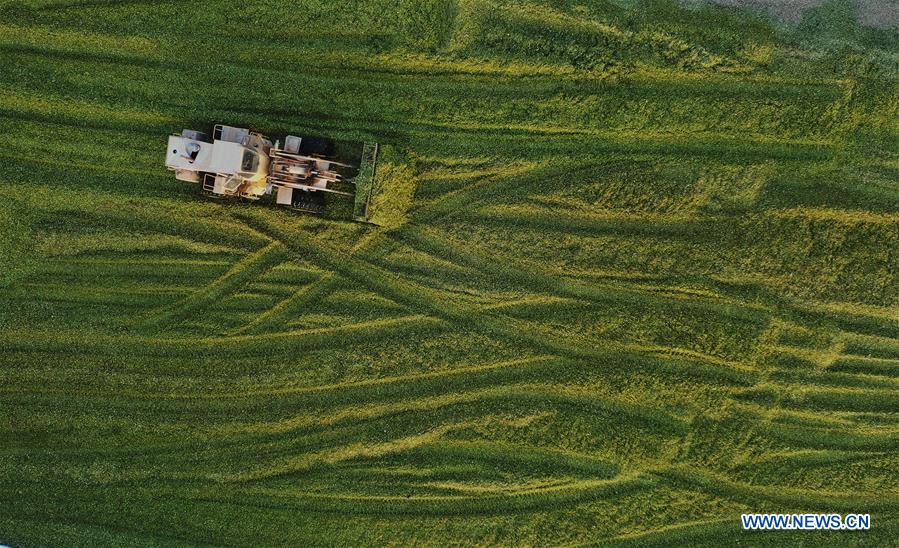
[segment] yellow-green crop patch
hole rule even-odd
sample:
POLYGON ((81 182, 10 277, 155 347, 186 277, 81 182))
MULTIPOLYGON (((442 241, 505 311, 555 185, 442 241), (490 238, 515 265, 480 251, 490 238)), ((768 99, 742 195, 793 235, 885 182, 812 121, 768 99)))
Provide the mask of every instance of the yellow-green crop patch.
POLYGON ((851 0, 827 0, 792 22, 713 3, 672 0, 238 1, 0 0, 0 530, 2 545, 708 545, 888 545, 899 537, 899 40, 895 24, 873 27, 853 20, 851 0), (166 137, 185 128, 208 130, 217 122, 269 133, 315 135, 381 145, 368 224, 294 214, 257 204, 210 200, 163 168, 166 137), (866 532, 783 531, 749 535, 739 524, 741 512, 871 512, 872 528, 866 532))

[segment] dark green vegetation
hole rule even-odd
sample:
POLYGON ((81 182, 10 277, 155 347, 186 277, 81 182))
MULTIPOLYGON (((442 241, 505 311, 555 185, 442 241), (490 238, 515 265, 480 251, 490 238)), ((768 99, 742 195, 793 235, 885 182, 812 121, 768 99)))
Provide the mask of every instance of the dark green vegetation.
POLYGON ((554 544, 605 541, 636 545, 719 544, 733 541, 885 544, 899 537, 899 168, 897 164, 897 34, 855 25, 837 3, 820 8, 792 29, 724 8, 683 9, 669 2, 406 1, 316 2, 48 0, 0 3, 0 494, 0 542, 55 545, 221 543, 449 543, 554 544), (385 143, 391 149, 379 167, 379 227, 323 220, 260 207, 208 201, 162 168, 166 134, 217 122, 385 143), (874 527, 869 533, 744 533, 738 529, 742 511, 870 511, 874 527))

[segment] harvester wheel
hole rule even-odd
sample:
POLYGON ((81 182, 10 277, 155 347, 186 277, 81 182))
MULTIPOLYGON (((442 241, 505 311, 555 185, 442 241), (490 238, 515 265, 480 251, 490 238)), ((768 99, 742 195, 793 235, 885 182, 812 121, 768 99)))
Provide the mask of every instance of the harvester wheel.
POLYGON ((293 195, 293 199, 291 205, 294 210, 316 214, 320 214, 324 212, 325 208, 325 197, 323 192, 295 191, 293 195))

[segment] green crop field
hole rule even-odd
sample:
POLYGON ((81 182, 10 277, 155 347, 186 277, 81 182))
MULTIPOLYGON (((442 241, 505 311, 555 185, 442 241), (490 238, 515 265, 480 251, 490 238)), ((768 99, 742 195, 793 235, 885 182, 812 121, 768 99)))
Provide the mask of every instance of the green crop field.
POLYGON ((0 0, 0 545, 569 545, 887 545, 899 538, 899 37, 896 26, 860 24, 848 1, 829 0, 790 21, 747 10, 672 0, 298 0, 0 0), (212 201, 164 168, 166 136, 185 128, 208 130, 215 123, 381 144, 371 225, 303 215, 254 204, 212 201), (870 512, 870 531, 743 532, 743 512, 870 512))

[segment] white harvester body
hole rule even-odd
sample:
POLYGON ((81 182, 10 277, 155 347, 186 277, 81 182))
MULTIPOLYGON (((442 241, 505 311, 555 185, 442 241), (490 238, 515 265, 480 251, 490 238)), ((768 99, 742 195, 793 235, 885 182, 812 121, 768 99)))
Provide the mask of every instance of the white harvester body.
POLYGON ((283 150, 262 135, 244 128, 216 125, 211 141, 204 133, 190 130, 169 137, 165 166, 174 172, 177 179, 202 184, 204 190, 214 195, 239 197, 254 199, 276 192, 276 204, 312 211, 319 210, 312 205, 323 203, 314 196, 326 192, 348 195, 353 194, 330 189, 327 184, 342 180, 342 176, 332 170, 332 166, 345 166, 326 159, 298 154, 302 138, 288 135, 283 150))

